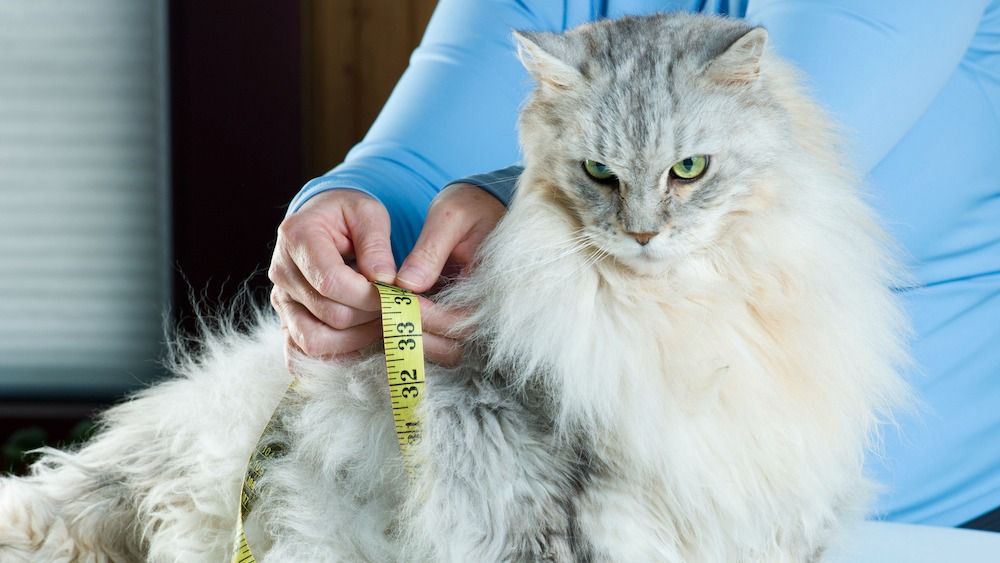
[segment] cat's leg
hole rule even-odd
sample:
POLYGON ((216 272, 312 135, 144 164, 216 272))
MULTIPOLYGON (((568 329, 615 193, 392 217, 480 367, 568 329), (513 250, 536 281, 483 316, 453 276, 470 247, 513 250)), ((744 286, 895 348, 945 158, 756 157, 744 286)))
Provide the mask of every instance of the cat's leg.
POLYGON ((47 451, 33 467, 33 474, 25 478, 0 480, 0 560, 41 560, 60 560, 51 549, 73 561, 127 560, 213 562, 225 560, 231 547, 240 482, 247 458, 261 429, 289 381, 282 357, 283 337, 276 326, 258 329, 252 336, 230 335, 207 342, 207 353, 196 362, 184 364, 179 376, 144 391, 104 414, 104 428, 92 441, 76 452, 47 451))
POLYGON ((573 543, 570 509, 579 490, 580 452, 568 445, 558 445, 549 432, 550 424, 489 384, 452 375, 450 384, 443 374, 439 377, 429 377, 429 390, 425 400, 423 437, 416 451, 419 468, 411 486, 408 505, 401 522, 406 531, 404 548, 412 560, 450 562, 487 561, 531 562, 536 561, 581 561, 580 548, 573 543))
MULTIPOLYGON (((614 478, 607 476, 593 475, 584 493, 579 497, 576 507, 578 533, 589 540, 592 549, 590 561, 594 563, 610 563, 622 561, 654 561, 666 563, 690 563, 704 561, 698 558, 693 559, 686 550, 683 535, 670 512, 668 507, 650 505, 650 499, 655 497, 643 489, 641 484, 630 482, 621 476, 614 478)), ((655 480, 645 486, 656 486, 655 480)))

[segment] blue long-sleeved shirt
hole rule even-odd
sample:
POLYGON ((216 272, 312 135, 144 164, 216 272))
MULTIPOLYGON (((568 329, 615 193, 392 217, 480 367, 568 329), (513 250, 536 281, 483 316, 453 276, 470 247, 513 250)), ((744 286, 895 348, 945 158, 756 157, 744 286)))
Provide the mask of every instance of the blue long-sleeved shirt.
MULTIPOLYGON (((906 252, 920 287, 902 293, 917 334, 914 350, 917 367, 908 376, 925 406, 919 414, 900 419, 900 429, 885 435, 884 456, 869 463, 869 471, 886 486, 874 515, 900 521, 956 525, 1000 506, 1000 59, 1000 0, 912 0, 893 2, 859 0, 442 0, 408 69, 365 139, 350 152, 344 163, 306 185, 289 207, 292 213, 314 194, 333 188, 356 188, 376 197, 390 210, 394 256, 400 261, 414 244, 433 196, 451 180, 519 161, 515 131, 516 111, 532 85, 513 53, 511 29, 559 31, 599 18, 677 9, 742 17, 768 28, 770 45, 802 70, 814 95, 844 129, 852 167, 865 173, 871 201, 906 252)), ((510 181, 490 186, 499 198, 509 197, 510 181)))

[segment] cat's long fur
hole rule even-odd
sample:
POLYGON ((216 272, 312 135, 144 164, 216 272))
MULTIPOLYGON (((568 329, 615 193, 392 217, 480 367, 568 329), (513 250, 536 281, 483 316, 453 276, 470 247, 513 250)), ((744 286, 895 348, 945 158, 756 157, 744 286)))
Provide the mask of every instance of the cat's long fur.
MULTIPOLYGON (((299 385, 278 410, 289 452, 272 463, 261 486, 264 498, 247 523, 252 543, 266 562, 383 561, 799 562, 817 560, 841 523, 861 516, 869 488, 861 463, 882 419, 906 391, 895 371, 903 360, 904 320, 889 288, 897 282, 883 235, 843 165, 827 120, 798 88, 791 70, 761 47, 763 35, 733 21, 692 16, 659 16, 593 24, 565 35, 520 35, 523 59, 541 84, 521 114, 526 169, 508 214, 480 251, 478 268, 444 295, 444 302, 473 311, 466 362, 457 370, 430 366, 418 474, 412 484, 404 477, 394 436, 381 356, 344 364, 301 359, 299 385), (667 166, 704 145, 717 167, 698 193, 622 175, 621 192, 602 192, 579 174, 580 148, 667 166), (666 217, 664 231, 639 252, 620 229, 666 217)), ((232 332, 208 337, 205 354, 179 362, 177 376, 106 412, 104 432, 77 453, 47 452, 30 477, 0 480, 0 561, 225 561, 233 539, 239 485, 247 456, 288 382, 279 328, 268 317, 249 335, 232 332)))

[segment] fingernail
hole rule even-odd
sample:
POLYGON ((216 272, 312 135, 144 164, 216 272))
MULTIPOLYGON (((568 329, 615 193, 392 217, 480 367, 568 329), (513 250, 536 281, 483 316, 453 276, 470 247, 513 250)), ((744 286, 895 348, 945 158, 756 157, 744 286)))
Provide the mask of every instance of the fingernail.
POLYGON ((396 277, 402 283, 412 288, 419 287, 423 284, 425 277, 424 273, 417 267, 407 265, 402 268, 396 277))
POLYGON ((390 284, 394 282, 396 277, 394 272, 394 268, 386 264, 375 264, 372 268, 373 270, 375 281, 390 284))

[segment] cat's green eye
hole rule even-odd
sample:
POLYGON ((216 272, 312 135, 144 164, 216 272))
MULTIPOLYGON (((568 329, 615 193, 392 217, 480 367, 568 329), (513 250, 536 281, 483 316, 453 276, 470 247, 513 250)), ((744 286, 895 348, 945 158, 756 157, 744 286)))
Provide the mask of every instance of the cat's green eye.
POLYGON ((671 175, 678 179, 686 181, 695 180, 704 174, 708 166, 708 156, 704 155, 695 155, 686 158, 674 164, 670 171, 671 175))
POLYGON ((590 178, 600 183, 607 184, 618 184, 618 179, 616 175, 606 164, 592 160, 585 160, 583 163, 584 170, 590 178))

